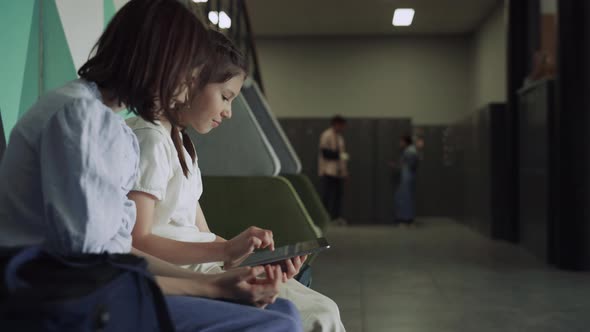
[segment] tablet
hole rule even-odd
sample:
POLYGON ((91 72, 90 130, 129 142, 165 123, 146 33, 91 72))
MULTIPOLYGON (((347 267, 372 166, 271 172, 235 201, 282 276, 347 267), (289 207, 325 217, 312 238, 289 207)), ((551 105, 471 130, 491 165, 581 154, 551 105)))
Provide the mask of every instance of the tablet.
POLYGON ((329 248, 330 246, 325 238, 319 238, 315 240, 297 243, 276 248, 274 251, 267 250, 257 251, 253 253, 240 264, 240 266, 253 266, 279 263, 293 257, 307 255, 319 252, 329 248))

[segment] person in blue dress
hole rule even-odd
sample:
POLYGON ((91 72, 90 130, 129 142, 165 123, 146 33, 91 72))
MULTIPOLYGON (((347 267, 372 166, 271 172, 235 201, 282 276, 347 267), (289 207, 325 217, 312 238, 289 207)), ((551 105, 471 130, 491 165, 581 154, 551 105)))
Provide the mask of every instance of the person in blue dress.
MULTIPOLYGON (((300 316, 291 302, 277 298, 278 288, 283 281, 281 268, 266 267, 237 268, 222 274, 208 275, 187 271, 132 248, 132 232, 136 219, 136 206, 127 196, 136 181, 139 162, 139 145, 136 137, 118 113, 126 108, 133 113, 152 119, 158 114, 171 112, 174 108, 182 106, 197 89, 198 76, 211 51, 207 30, 190 11, 178 0, 131 0, 115 15, 98 41, 93 54, 78 72, 80 78, 42 96, 14 126, 0 166, 0 247, 42 245, 46 250, 63 254, 92 253, 131 253, 144 257, 166 297, 170 314, 177 331, 301 331, 300 316), (251 304, 245 305, 214 299, 224 299, 251 304)), ((267 246, 275 246, 271 238, 262 238, 267 246)))
POLYGON ((405 135, 400 138, 401 155, 398 163, 390 164, 399 171, 399 182, 394 195, 394 200, 395 204, 394 209, 394 225, 413 225, 415 218, 415 198, 416 176, 419 160, 418 153, 411 136, 405 135))

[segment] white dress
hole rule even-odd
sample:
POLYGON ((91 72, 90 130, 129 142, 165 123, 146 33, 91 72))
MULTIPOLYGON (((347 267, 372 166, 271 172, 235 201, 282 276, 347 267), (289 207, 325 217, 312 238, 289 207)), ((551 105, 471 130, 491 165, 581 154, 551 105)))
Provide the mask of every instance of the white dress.
POLYGON ((171 137, 170 130, 159 121, 154 124, 137 117, 126 120, 137 137, 140 148, 139 174, 132 190, 152 194, 157 200, 155 208, 155 220, 152 233, 159 236, 185 242, 210 242, 216 239, 215 233, 201 232, 195 223, 196 217, 196 209, 203 190, 200 170, 197 163, 191 164, 191 157, 185 149, 185 159, 189 165, 190 173, 187 179, 184 175, 171 137))

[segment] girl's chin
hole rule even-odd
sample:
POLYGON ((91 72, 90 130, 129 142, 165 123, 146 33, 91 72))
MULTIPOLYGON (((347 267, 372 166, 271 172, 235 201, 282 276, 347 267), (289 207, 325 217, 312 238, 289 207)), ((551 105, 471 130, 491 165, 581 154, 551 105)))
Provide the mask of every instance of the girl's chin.
POLYGON ((201 127, 194 127, 195 131, 200 134, 206 134, 210 132, 213 128, 209 126, 210 127, 206 127, 205 126, 201 127))

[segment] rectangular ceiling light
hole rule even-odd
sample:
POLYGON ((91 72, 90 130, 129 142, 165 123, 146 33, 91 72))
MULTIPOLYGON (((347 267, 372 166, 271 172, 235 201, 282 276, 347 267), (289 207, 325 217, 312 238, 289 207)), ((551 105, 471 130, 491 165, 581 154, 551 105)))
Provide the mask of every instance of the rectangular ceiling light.
POLYGON ((399 8, 394 11, 394 12, 392 24, 395 26, 410 26, 412 23, 415 11, 411 8, 399 8))

